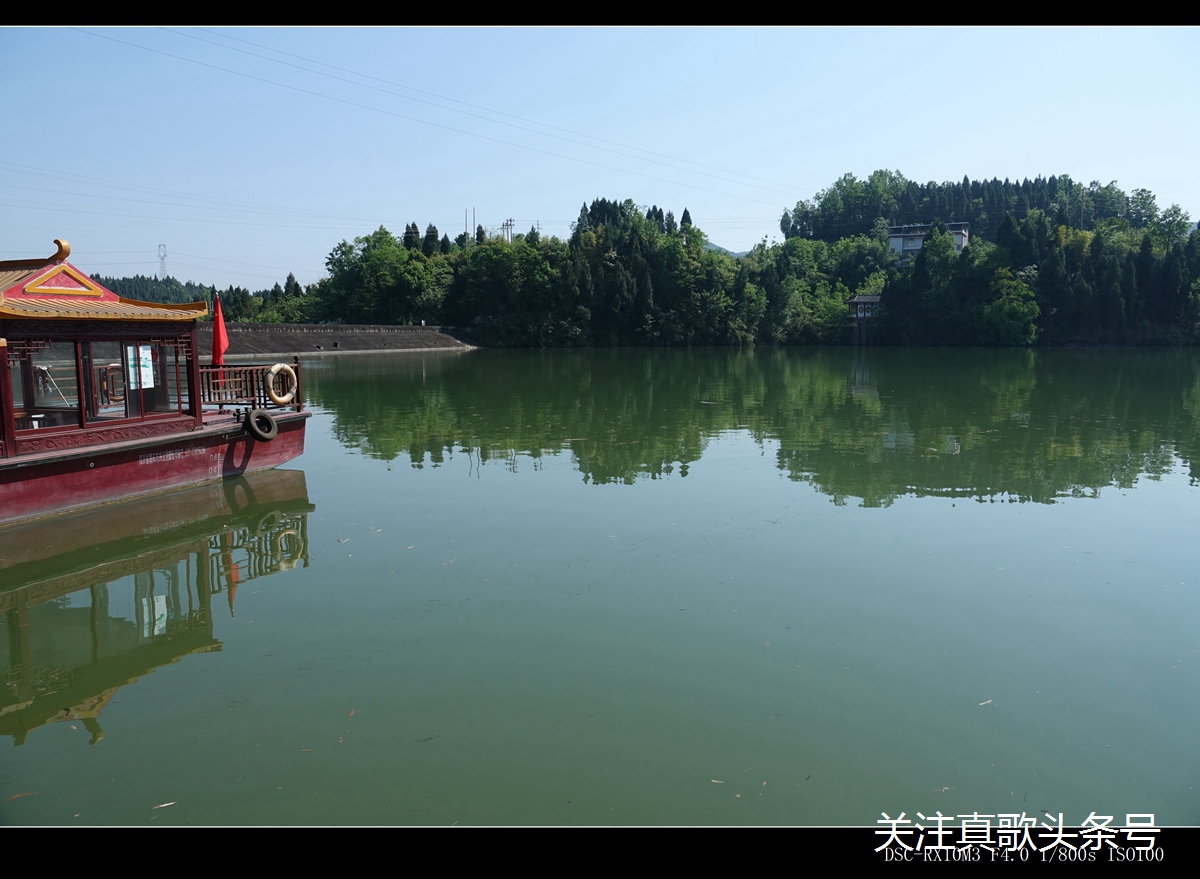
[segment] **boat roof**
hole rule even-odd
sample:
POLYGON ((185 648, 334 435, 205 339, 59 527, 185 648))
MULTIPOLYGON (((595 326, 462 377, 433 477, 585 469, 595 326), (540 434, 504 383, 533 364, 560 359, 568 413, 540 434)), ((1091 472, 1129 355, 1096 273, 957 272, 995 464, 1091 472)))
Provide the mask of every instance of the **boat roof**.
POLYGON ((0 261, 0 318, 21 319, 36 319, 148 321, 193 321, 207 314, 207 303, 169 304, 145 302, 123 298, 104 287, 67 261, 70 251, 70 244, 62 239, 54 239, 59 250, 50 257, 41 259, 0 261))

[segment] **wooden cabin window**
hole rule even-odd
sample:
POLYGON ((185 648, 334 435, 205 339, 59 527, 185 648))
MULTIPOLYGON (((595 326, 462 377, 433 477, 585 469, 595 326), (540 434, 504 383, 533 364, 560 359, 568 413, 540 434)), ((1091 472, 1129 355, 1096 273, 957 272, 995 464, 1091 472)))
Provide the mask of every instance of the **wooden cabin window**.
POLYGON ((86 343, 82 356, 88 405, 87 416, 89 422, 123 419, 129 417, 127 410, 128 395, 121 343, 114 341, 86 343))
POLYGON ((129 390, 127 408, 129 417, 140 417, 143 413, 143 390, 154 390, 154 376, 149 357, 150 346, 126 342, 123 346, 127 386, 129 390))
POLYGON ((80 423, 80 409, 75 346, 73 342, 56 342, 32 354, 29 359, 31 370, 24 390, 32 392, 32 399, 27 401, 24 418, 17 428, 36 429, 60 427, 78 427, 80 423))
POLYGON ((25 359, 15 359, 11 357, 9 361, 11 384, 11 396, 13 408, 18 417, 22 417, 25 404, 24 394, 25 380, 25 359))
POLYGON ((146 400, 148 412, 177 413, 187 413, 190 403, 188 396, 188 384, 186 360, 181 354, 179 348, 173 345, 155 345, 152 351, 152 362, 157 382, 157 392, 146 400))
POLYGON ((123 342, 127 372, 126 379, 129 390, 127 406, 129 417, 185 413, 190 405, 186 362, 176 346, 139 342, 123 342))
POLYGON ((155 385, 152 393, 144 392, 143 396, 147 413, 177 413, 181 411, 179 390, 181 375, 181 367, 177 358, 177 349, 162 345, 150 345, 151 364, 155 385))
POLYGON ((38 340, 38 345, 26 345, 15 357, 9 354, 15 429, 20 432, 44 429, 78 428, 83 425, 100 427, 114 422, 189 413, 191 400, 188 367, 189 346, 176 340, 126 339, 86 341, 58 341, 38 340))
POLYGON ((88 422, 136 418, 157 415, 187 413, 190 405, 186 354, 173 345, 139 340, 98 341, 82 344, 82 360, 85 378, 88 422))

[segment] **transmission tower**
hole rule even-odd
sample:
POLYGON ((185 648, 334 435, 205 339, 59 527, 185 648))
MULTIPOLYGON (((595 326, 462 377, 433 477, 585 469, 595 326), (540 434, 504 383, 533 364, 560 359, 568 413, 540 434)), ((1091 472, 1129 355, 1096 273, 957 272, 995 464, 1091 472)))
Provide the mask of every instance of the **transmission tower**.
POLYGON ((167 276, 167 248, 165 244, 158 245, 159 271, 160 280, 165 280, 167 276))

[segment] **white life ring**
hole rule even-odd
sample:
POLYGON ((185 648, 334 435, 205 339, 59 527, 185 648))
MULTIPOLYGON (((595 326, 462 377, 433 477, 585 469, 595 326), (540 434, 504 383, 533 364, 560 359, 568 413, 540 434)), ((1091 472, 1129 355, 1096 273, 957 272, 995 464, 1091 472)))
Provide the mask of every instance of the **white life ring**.
POLYGON ((274 405, 282 406, 290 404, 295 398, 298 382, 295 372, 288 364, 278 363, 270 368, 267 389, 268 396, 274 405), (280 394, 275 390, 274 377, 282 372, 287 378, 285 383, 286 393, 280 394))

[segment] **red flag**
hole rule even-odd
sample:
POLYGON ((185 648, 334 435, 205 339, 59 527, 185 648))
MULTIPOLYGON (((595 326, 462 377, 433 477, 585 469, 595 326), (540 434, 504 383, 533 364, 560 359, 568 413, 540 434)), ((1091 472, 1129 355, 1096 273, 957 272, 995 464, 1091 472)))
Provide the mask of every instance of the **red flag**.
POLYGON ((223 365, 223 357, 229 346, 226 328, 224 322, 218 293, 214 296, 213 337, 213 344, 212 365, 223 365))

